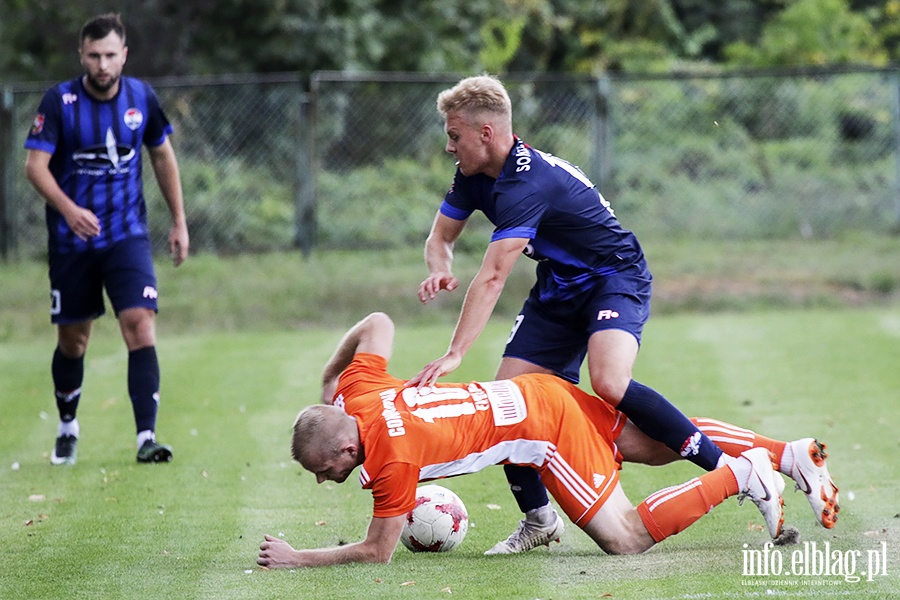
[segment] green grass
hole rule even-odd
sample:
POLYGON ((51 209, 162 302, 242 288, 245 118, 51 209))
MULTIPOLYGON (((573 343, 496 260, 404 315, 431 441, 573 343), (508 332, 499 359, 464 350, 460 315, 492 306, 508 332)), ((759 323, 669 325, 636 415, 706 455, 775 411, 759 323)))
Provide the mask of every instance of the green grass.
MULTIPOLYGON (((264 533, 280 535, 297 547, 327 546, 363 538, 372 498, 354 482, 319 485, 289 459, 288 438, 291 421, 301 407, 317 400, 320 369, 355 310, 402 310, 371 297, 327 327, 272 325, 223 329, 199 321, 196 327, 163 325, 158 347, 164 376, 159 438, 175 447, 175 461, 166 465, 136 465, 131 409, 125 393, 125 356, 113 319, 99 320, 89 353, 80 418, 82 433, 77 466, 51 469, 47 457, 57 425, 48 382, 53 333, 47 325, 42 334, 17 332, 0 343, 0 598, 543 598, 620 598, 633 599, 803 597, 900 598, 900 471, 898 467, 900 316, 897 306, 655 316, 648 325, 635 377, 659 389, 690 415, 710 415, 784 439, 815 434, 828 443, 831 469, 842 492, 842 512, 838 527, 830 532, 817 527, 801 494, 786 493, 787 521, 801 529, 802 539, 848 552, 888 547, 888 577, 848 584, 839 578, 793 578, 793 584, 741 576, 743 548, 760 548, 766 539, 756 507, 728 500, 692 527, 639 557, 605 557, 586 536, 571 525, 560 544, 515 557, 484 557, 481 552, 509 533, 519 517, 499 467, 444 482, 466 501, 472 522, 464 544, 447 555, 415 555, 400 547, 390 565, 355 565, 305 571, 265 571, 255 568, 256 551, 264 533), (766 582, 762 587, 742 584, 749 579, 766 582), (830 585, 801 585, 823 579, 830 585)), ((391 370, 406 377, 445 349, 451 328, 443 322, 435 325, 401 325, 391 370)), ((622 484, 634 503, 658 489, 697 475, 695 466, 681 464, 660 468, 625 465, 622 484)), ((491 323, 454 378, 465 380, 492 376, 510 323, 506 317, 491 323)), ((252 280, 258 275, 233 269, 231 275, 252 280)), ((258 293, 259 306, 268 307, 266 289, 258 293)))
MULTIPOLYGON (((305 258, 299 253, 248 254, 224 258, 209 254, 195 255, 176 270, 164 260, 157 264, 162 315, 159 321, 160 332, 178 335, 186 331, 279 331, 301 327, 343 326, 375 309, 387 310, 402 324, 454 324, 465 287, 480 264, 483 239, 477 239, 476 252, 459 251, 454 266, 462 288, 422 308, 414 292, 426 273, 420 248, 365 252, 317 251, 305 258)), ((654 315, 690 312, 726 312, 771 309, 859 307, 865 305, 892 305, 900 300, 900 237, 859 236, 833 240, 780 240, 725 242, 670 240, 644 241, 654 279, 654 315)), ((27 340, 47 335, 49 302, 46 264, 24 261, 0 265, 0 342, 27 340)), ((534 280, 534 262, 523 259, 517 263, 494 314, 515 315, 534 280)), ((461 247, 476 245, 467 236, 461 247)))

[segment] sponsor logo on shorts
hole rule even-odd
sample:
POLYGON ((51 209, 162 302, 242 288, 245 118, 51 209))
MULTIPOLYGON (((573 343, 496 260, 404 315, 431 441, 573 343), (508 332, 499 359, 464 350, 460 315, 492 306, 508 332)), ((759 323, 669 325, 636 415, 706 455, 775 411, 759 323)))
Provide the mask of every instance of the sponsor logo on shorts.
POLYGON ((143 294, 142 294, 144 298, 153 299, 158 299, 158 292, 154 287, 150 286, 145 286, 143 290, 143 294))
POLYGON ((598 321, 615 319, 621 315, 618 312, 610 309, 599 310, 597 317, 598 321))
POLYGON ((593 484, 595 488, 600 488, 606 480, 606 476, 600 474, 594 473, 593 476, 593 484))

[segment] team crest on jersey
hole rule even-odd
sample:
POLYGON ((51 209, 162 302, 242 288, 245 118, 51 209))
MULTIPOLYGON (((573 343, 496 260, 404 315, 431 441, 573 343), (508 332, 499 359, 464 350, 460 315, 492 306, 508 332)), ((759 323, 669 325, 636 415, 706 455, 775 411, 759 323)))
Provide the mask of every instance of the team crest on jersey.
POLYGON ((31 130, 31 135, 37 135, 41 133, 43 129, 45 121, 45 114, 39 113, 35 116, 31 130))
POLYGON ((143 124, 143 114, 136 108, 129 108, 124 115, 124 122, 132 131, 137 129, 143 124))

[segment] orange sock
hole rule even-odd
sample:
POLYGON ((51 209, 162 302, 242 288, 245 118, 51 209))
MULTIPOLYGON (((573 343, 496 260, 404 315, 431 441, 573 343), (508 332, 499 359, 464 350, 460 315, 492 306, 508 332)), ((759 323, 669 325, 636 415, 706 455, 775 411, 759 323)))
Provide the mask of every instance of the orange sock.
POLYGON ((680 485, 663 489, 651 495, 638 505, 637 509, 646 528, 657 543, 668 537, 681 532, 727 498, 738 493, 739 486, 732 470, 726 466, 714 470, 680 485))
POLYGON ((703 433, 729 456, 736 457, 746 450, 757 447, 764 447, 775 455, 774 465, 779 465, 787 443, 783 441, 775 440, 758 434, 752 431, 724 422, 713 419, 700 417, 690 419, 703 433))

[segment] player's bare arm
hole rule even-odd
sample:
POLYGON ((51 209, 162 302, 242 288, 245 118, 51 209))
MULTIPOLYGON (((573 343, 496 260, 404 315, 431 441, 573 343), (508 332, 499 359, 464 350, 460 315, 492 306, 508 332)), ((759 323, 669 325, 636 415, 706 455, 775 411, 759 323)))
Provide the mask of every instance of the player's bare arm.
POLYGON ((353 359, 354 354, 360 352, 379 355, 389 361, 392 351, 395 330, 393 322, 386 313, 376 312, 369 315, 357 323, 343 336, 334 352, 324 368, 322 382, 323 389, 322 400, 324 404, 331 404, 340 375, 353 359))
POLYGON ((283 540, 269 535, 265 535, 265 539, 261 544, 257 564, 269 568, 296 568, 317 567, 349 563, 389 563, 400 538, 406 515, 400 515, 395 517, 385 518, 372 517, 365 541, 332 548, 296 550, 283 540))
POLYGON ((172 226, 169 236, 169 248, 173 263, 177 267, 187 258, 189 251, 189 236, 184 208, 183 195, 178 165, 174 150, 168 137, 158 146, 149 149, 149 154, 154 172, 160 189, 169 209, 172 221, 172 226))
POLYGON ((101 230, 99 220, 93 212, 78 205, 63 192, 49 168, 51 154, 37 150, 28 150, 26 158, 25 171, 27 179, 45 200, 49 204, 61 214, 75 235, 84 240, 99 234, 101 230))
POLYGON ((455 370, 468 350, 478 337, 489 319, 515 262, 522 252, 529 240, 524 238, 507 238, 490 243, 485 254, 482 265, 468 288, 459 319, 448 349, 444 356, 427 364, 417 375, 410 379, 407 385, 421 387, 433 385, 438 378, 455 370))
POLYGON ((456 241, 466 225, 466 221, 452 219, 438 212, 433 223, 431 230, 425 244, 425 261, 429 271, 429 275, 419 286, 418 295, 421 302, 425 303, 434 299, 440 290, 452 291, 458 287, 459 283, 458 279, 452 275, 453 250, 456 241))

